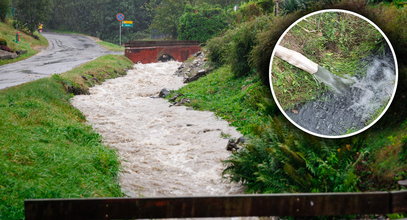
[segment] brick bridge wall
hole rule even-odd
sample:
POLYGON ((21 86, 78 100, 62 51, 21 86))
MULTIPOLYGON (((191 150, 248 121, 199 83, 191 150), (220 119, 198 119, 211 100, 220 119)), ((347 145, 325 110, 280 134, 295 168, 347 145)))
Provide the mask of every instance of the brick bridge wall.
POLYGON ((144 63, 150 63, 157 62, 160 57, 165 54, 170 56, 176 60, 182 62, 189 58, 193 54, 201 50, 199 42, 193 41, 136 41, 125 44, 125 56, 127 57, 135 63, 139 62, 144 63))

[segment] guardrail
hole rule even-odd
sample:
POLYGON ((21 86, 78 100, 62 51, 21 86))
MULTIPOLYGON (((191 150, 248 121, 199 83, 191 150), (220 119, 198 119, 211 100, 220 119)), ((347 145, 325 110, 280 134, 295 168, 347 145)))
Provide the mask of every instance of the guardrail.
POLYGON ((82 199, 37 199, 25 201, 25 214, 26 220, 71 219, 126 219, 149 218, 179 218, 202 217, 226 217, 249 216, 332 216, 354 214, 383 214, 407 212, 407 191, 394 191, 390 192, 341 193, 311 193, 289 194, 262 194, 219 196, 199 197, 173 197, 151 198, 104 198, 82 199))

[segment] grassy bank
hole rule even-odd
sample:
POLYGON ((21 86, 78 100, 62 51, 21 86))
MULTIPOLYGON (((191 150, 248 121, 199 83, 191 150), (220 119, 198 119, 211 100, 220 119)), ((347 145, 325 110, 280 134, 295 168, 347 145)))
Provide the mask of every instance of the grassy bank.
MULTIPOLYGON (((245 22, 238 22, 220 35, 207 42, 209 60, 219 68, 204 78, 189 84, 179 91, 191 99, 191 105, 199 109, 214 111, 219 116, 227 120, 251 140, 246 146, 233 154, 226 162, 227 168, 224 173, 233 181, 241 183, 246 186, 248 192, 264 193, 285 192, 326 192, 392 190, 401 189, 397 181, 407 178, 407 141, 406 100, 405 91, 407 87, 406 50, 406 28, 400 23, 406 23, 407 8, 398 8, 393 5, 370 5, 363 1, 350 1, 344 0, 326 3, 304 10, 275 16, 271 14, 262 15, 245 22), (269 67, 272 50, 283 32, 294 22, 305 14, 324 8, 340 8, 360 13, 375 22, 384 32, 392 43, 398 57, 399 73, 398 90, 390 108, 376 124, 363 133, 347 138, 331 140, 315 137, 305 133, 294 126, 278 111, 269 91, 269 67)), ((341 33, 332 32, 333 27, 315 25, 308 19, 309 23, 292 30, 302 32, 303 28, 310 31, 309 35, 294 34, 283 44, 288 47, 299 50, 339 75, 351 72, 357 74, 354 60, 359 60, 376 49, 377 32, 368 32, 364 24, 341 33), (354 54, 346 52, 348 46, 361 47, 354 54), (347 36, 354 31, 356 38, 362 40, 355 45, 354 36, 347 36), (298 41, 302 42, 296 45, 292 43, 298 41), (318 53, 312 54, 316 47, 318 53), (331 45, 335 40, 336 46, 331 45), (326 28, 327 31, 317 28, 326 28)), ((316 86, 310 78, 310 86, 297 85, 299 79, 293 77, 290 82, 292 86, 300 88, 302 97, 289 96, 290 91, 281 91, 289 95, 284 98, 286 106, 296 102, 303 102, 299 98, 312 99, 317 97, 318 93, 313 93, 310 87, 316 86)), ((278 67, 276 71, 290 71, 290 66, 282 62, 272 67, 278 67)), ((338 26, 346 20, 340 20, 333 25, 338 26)), ((350 20, 353 25, 357 24, 357 20, 350 20)))
POLYGON ((48 47, 48 41, 41 35, 35 32, 35 35, 39 36, 39 41, 31 36, 24 33, 20 31, 21 36, 21 40, 19 43, 13 42, 16 38, 16 32, 19 31, 15 29, 10 25, 6 23, 0 22, 0 37, 6 40, 9 48, 15 51, 18 50, 24 50, 28 52, 26 53, 18 57, 19 58, 4 60, 0 60, 0 65, 17 62, 32 56, 39 52, 42 49, 48 47))
POLYGON ((70 105, 69 100, 73 95, 65 89, 74 84, 86 92, 86 87, 102 82, 106 78, 110 78, 125 74, 126 69, 131 67, 132 63, 123 56, 115 56, 109 55, 94 60, 66 73, 42 79, 6 89, 0 91, 0 169, 2 173, 0 177, 0 219, 23 219, 23 200, 30 198, 71 198, 117 196, 122 196, 117 180, 119 164, 115 151, 103 145, 100 136, 84 123, 85 119, 81 113, 70 105), (92 75, 98 82, 86 77, 92 75))
POLYGON ((103 47, 109 50, 114 51, 120 52, 124 51, 125 48, 122 46, 117 45, 109 42, 103 41, 96 41, 96 43, 97 43, 103 47))
POLYGON ((236 77, 229 66, 222 66, 203 78, 189 84, 174 93, 181 93, 185 95, 178 98, 188 98, 192 100, 188 105, 200 110, 207 110, 215 112, 218 116, 228 121, 246 136, 250 137, 250 142, 245 148, 234 153, 226 162, 228 167, 224 174, 234 181, 239 182, 247 186, 247 192, 266 192, 270 193, 285 192, 313 192, 391 190, 400 189, 396 181, 406 178, 407 162, 406 164, 407 121, 391 128, 384 128, 379 125, 363 133, 352 138, 336 140, 328 140, 311 136, 294 127, 280 114, 272 100, 269 89, 263 85, 260 78, 256 75, 249 75, 242 77, 236 77))
POLYGON ((62 82, 64 86, 67 91, 76 95, 79 94, 87 94, 89 87, 91 87, 102 82, 106 79, 110 78, 114 78, 125 74, 122 68, 129 69, 133 64, 130 60, 123 56, 111 55, 106 55, 99 58, 94 61, 86 63, 72 70, 60 75, 54 75, 54 78, 62 82))

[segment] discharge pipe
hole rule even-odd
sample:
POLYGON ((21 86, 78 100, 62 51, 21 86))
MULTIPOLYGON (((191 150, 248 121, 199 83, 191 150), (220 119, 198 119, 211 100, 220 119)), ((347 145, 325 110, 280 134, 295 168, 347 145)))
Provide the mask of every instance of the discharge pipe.
POLYGON ((324 83, 333 89, 337 93, 343 94, 350 90, 350 85, 354 83, 354 81, 350 79, 343 78, 331 73, 331 72, 320 66, 300 53, 290 49, 284 47, 279 45, 277 45, 275 49, 275 55, 280 58, 294 66, 303 70, 313 75, 320 81, 324 83))

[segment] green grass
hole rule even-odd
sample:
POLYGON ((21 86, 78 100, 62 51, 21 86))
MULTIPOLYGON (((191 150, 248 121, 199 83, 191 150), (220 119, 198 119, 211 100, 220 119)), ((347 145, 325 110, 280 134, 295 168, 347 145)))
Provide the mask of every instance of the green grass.
POLYGON ((97 43, 107 49, 113 51, 121 52, 124 51, 124 47, 123 46, 119 46, 119 45, 104 41, 98 41, 95 43, 97 43))
POLYGON ((75 94, 87 94, 89 88, 104 81, 105 79, 118 77, 124 74, 123 68, 126 69, 130 69, 133 64, 130 60, 123 56, 117 55, 105 55, 91 62, 86 63, 76 68, 61 75, 55 75, 54 78, 58 78, 61 82, 62 81, 66 90, 71 92, 75 94))
POLYGON ((317 98, 322 92, 327 91, 327 87, 323 84, 317 81, 314 76, 276 57, 273 61, 273 77, 274 77, 272 81, 275 94, 281 106, 286 110, 293 108, 298 104, 303 102, 312 100, 317 98))
MULTIPOLYGON (((364 70, 362 60, 376 51, 384 48, 384 39, 378 31, 371 25, 367 22, 352 15, 331 12, 312 16, 300 22, 287 32, 281 43, 283 46, 301 53, 308 58, 333 73, 341 77, 352 76, 364 74, 364 70)), ((273 60, 273 87, 279 101, 284 110, 292 108, 296 105, 309 101, 317 97, 329 88, 325 88, 314 80, 311 75, 275 57, 273 60)))
POLYGON ((241 78, 236 78, 231 71, 229 66, 223 66, 205 77, 188 84, 176 92, 186 95, 177 99, 188 97, 192 103, 186 104, 200 110, 207 110, 215 112, 218 116, 230 122, 232 126, 237 127, 239 131, 245 134, 250 134, 260 124, 268 120, 266 116, 266 111, 274 111, 275 107, 273 104, 269 89, 261 85, 260 79, 256 76, 249 76, 241 78))
POLYGON ((48 41, 41 35, 36 32, 35 35, 39 36, 39 40, 34 39, 33 37, 26 34, 20 31, 21 36, 21 40, 19 43, 13 42, 16 38, 16 32, 19 31, 15 29, 10 25, 6 23, 0 22, 0 37, 7 41, 9 47, 13 50, 25 50, 28 52, 14 59, 0 60, 0 66, 5 64, 17 62, 21 60, 26 59, 34 55, 39 52, 42 48, 46 48, 48 45, 48 41))
POLYGON ((219 117, 228 121, 250 140, 245 148, 232 154, 225 162, 228 168, 223 173, 233 181, 239 182, 246 186, 246 190, 251 193, 302 192, 331 192, 382 190, 398 190, 397 181, 406 177, 405 169, 407 165, 403 151, 407 138, 406 128, 407 124, 396 126, 390 129, 371 129, 351 138, 336 140, 329 140, 308 135, 293 126, 280 114, 271 98, 269 88, 264 87, 257 75, 252 75, 237 77, 231 72, 230 66, 222 66, 206 76, 188 84, 179 90, 172 93, 168 99, 179 93, 185 94, 177 99, 189 98, 192 103, 186 104, 200 110, 208 110, 214 112, 219 117))
POLYGON ((71 198, 94 197, 117 197, 122 195, 117 179, 119 167, 119 162, 115 151, 102 144, 100 135, 94 132, 90 126, 85 124, 85 118, 80 111, 70 105, 69 100, 73 95, 66 91, 61 82, 74 82, 76 75, 105 71, 97 76, 112 77, 125 74, 125 70, 132 66, 131 62, 122 56, 113 56, 109 55, 97 59, 59 76, 45 78, 0 91, 0 219, 23 219, 23 199, 38 198, 71 198), (98 70, 92 70, 95 66, 98 70))

